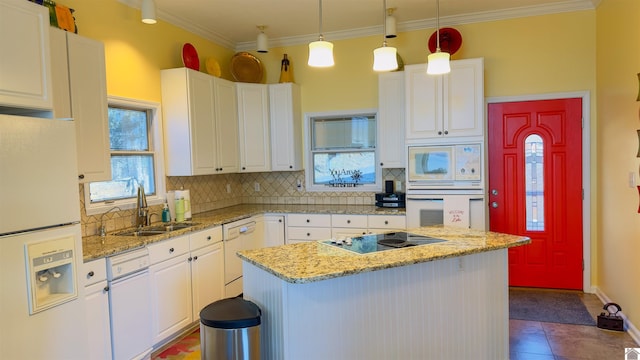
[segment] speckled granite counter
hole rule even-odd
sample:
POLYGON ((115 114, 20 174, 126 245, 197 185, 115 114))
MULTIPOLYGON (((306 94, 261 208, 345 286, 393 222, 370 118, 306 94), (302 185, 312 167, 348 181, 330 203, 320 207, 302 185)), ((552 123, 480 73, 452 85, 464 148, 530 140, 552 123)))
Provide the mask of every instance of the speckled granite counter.
POLYGON ((187 233, 197 231, 235 221, 255 215, 269 213, 278 213, 282 214, 293 213, 354 214, 368 215, 372 214, 387 215, 405 215, 404 209, 379 208, 367 205, 294 205, 262 204, 244 204, 193 215, 191 222, 198 224, 190 228, 152 236, 125 236, 113 235, 124 230, 122 229, 108 234, 104 238, 97 235, 83 237, 83 253, 85 262, 96 259, 117 254, 145 246, 149 244, 187 233))
POLYGON ((438 226, 409 230, 409 232, 449 240, 445 242, 390 250, 365 254, 359 254, 317 241, 238 252, 241 258, 274 275, 281 279, 291 283, 307 283, 366 272, 397 267, 506 248, 528 244, 532 241, 527 237, 438 226))

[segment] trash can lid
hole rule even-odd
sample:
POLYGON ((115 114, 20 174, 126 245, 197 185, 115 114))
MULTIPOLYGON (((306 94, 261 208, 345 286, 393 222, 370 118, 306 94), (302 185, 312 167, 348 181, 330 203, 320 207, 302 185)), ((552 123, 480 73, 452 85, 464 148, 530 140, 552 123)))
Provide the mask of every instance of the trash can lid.
POLYGON ((223 329, 233 329, 250 327, 260 325, 261 321, 261 311, 259 307, 252 302, 243 299, 238 297, 219 300, 208 305, 200 311, 200 317, 201 323, 207 326, 223 329))

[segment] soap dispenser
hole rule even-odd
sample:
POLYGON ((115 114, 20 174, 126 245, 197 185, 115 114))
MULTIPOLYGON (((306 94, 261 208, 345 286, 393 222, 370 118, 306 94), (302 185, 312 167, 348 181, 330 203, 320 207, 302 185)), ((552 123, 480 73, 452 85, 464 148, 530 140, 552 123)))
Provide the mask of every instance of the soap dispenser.
POLYGON ((162 222, 163 222, 167 223, 171 221, 170 213, 169 210, 168 203, 165 202, 163 208, 161 218, 162 216, 162 222))

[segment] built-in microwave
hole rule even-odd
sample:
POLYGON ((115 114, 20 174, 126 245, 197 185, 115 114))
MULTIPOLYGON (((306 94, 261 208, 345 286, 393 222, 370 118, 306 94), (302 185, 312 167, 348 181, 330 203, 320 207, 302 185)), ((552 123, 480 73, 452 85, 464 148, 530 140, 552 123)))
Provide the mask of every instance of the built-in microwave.
POLYGON ((407 190, 414 189, 473 189, 480 190, 484 188, 483 170, 484 166, 483 143, 464 143, 466 144, 443 145, 430 145, 408 146, 407 190))

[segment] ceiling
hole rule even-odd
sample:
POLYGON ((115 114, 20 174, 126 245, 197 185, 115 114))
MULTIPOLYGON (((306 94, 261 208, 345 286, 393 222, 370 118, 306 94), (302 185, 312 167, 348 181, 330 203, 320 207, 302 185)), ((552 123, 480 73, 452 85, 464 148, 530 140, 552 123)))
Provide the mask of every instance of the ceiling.
MULTIPOLYGON (((270 47, 296 45, 316 40, 319 32, 319 0, 156 0, 158 18, 226 47, 237 50, 253 50, 258 32, 257 25, 264 25, 270 47)), ((601 0, 440 0, 440 26, 452 26, 461 24, 562 12, 594 9, 601 0)), ((383 0, 323 0, 322 5, 323 18, 322 23, 324 36, 327 41, 382 34, 383 0)), ((394 8, 398 32, 435 27, 436 0, 386 0, 386 8, 394 8)), ((132 7, 140 8, 141 0, 118 0, 132 7)))

